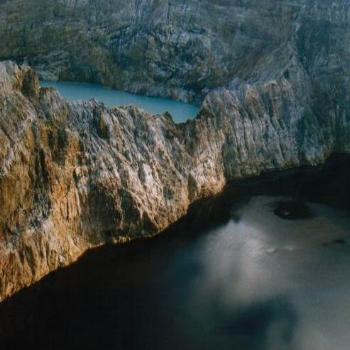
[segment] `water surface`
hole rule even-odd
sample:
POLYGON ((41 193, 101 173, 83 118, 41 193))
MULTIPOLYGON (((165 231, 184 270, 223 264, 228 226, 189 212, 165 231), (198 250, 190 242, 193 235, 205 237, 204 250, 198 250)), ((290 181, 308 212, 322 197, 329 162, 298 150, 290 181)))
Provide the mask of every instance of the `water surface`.
POLYGON ((207 230, 189 233, 180 228, 159 238, 124 246, 100 248, 85 255, 77 264, 53 274, 38 284, 24 291, 0 306, 0 343, 29 347, 33 345, 37 349, 146 349, 271 350, 348 350, 350 342, 350 245, 333 242, 339 239, 350 242, 350 213, 318 204, 310 204, 314 217, 305 220, 285 221, 274 215, 273 209, 276 197, 254 196, 231 211, 233 217, 226 223, 207 230))
POLYGON ((193 105, 169 99, 163 98, 149 97, 141 95, 133 94, 121 91, 115 90, 95 84, 70 82, 50 82, 44 81, 40 83, 44 87, 52 87, 58 90, 61 95, 68 100, 89 100, 94 98, 99 101, 110 107, 129 105, 134 105, 139 107, 152 114, 161 114, 168 112, 171 114, 175 122, 180 123, 195 118, 199 111, 199 108, 193 105))

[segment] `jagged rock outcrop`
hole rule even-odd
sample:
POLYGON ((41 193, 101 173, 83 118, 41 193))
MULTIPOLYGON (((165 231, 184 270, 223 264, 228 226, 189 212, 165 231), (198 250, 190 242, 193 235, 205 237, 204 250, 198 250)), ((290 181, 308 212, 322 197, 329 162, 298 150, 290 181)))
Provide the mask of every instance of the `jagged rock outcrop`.
POLYGON ((0 139, 1 143, 0 164, 0 297, 4 298, 24 286, 34 282, 50 271, 70 263, 88 248, 109 242, 122 242, 138 237, 154 235, 185 214, 190 204, 199 199, 220 192, 228 181, 266 171, 322 162, 334 151, 350 151, 350 123, 344 118, 328 116, 327 121, 321 121, 301 104, 290 83, 285 79, 254 86, 243 85, 234 90, 217 91, 207 96, 198 119, 176 126, 169 116, 153 116, 133 107, 108 109, 98 102, 68 103, 53 90, 39 87, 37 77, 31 69, 6 62, 0 65, 0 139))
POLYGON ((138 237, 156 234, 185 214, 190 204, 199 199, 220 192, 228 181, 269 171, 321 163, 334 152, 350 152, 350 86, 347 72, 350 66, 349 37, 350 39, 349 1, 311 0, 275 0, 179 1, 60 1, 44 0, 36 1, 0 1, 0 57, 28 62, 37 68, 42 76, 63 79, 96 81, 133 91, 203 102, 201 112, 195 120, 176 126, 168 115, 155 117, 133 107, 109 109, 96 101, 69 104, 52 89, 40 89, 36 75, 30 68, 7 62, 0 65, 0 297, 4 298, 60 266, 69 264, 88 248, 109 242, 122 242, 138 237))
POLYGON ((153 235, 185 214, 190 203, 200 197, 220 191, 225 183, 217 153, 211 154, 206 163, 195 165, 193 159, 186 149, 182 127, 177 127, 168 116, 154 117, 132 107, 109 109, 94 101, 78 104, 66 102, 52 89, 40 89, 36 76, 28 67, 19 68, 15 64, 8 62, 0 65, 0 139, 1 143, 0 164, 0 265, 0 296, 3 297, 36 280, 57 267, 70 263, 88 248, 110 241, 125 241, 135 237, 153 235))
POLYGON ((345 94, 342 84, 349 91, 349 80, 347 73, 350 64, 349 45, 349 0, 343 0, 191 0, 34 0, 6 0, 0 2, 0 60, 9 59, 32 66, 46 79, 92 81, 143 94, 166 96, 189 101, 201 102, 207 93, 214 88, 230 85, 231 81, 237 77, 244 81, 255 81, 262 78, 269 80, 279 74, 289 75, 289 71, 284 69, 292 57, 297 58, 312 77, 331 88, 337 87, 333 94, 345 94))

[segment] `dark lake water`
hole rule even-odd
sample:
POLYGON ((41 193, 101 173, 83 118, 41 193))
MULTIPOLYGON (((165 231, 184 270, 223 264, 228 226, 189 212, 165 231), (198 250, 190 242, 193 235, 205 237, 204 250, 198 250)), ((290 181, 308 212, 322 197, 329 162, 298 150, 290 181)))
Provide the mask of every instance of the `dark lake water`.
POLYGON ((313 216, 308 219, 290 221, 281 219, 273 213, 274 204, 279 197, 255 195, 231 209, 231 219, 208 229, 188 232, 182 227, 175 227, 172 231, 152 240, 116 247, 109 246, 89 252, 76 264, 51 275, 36 285, 22 292, 0 306, 0 349, 28 348, 33 349, 164 349, 311 350, 348 350, 350 342, 350 244, 350 219, 349 212, 319 204, 310 204, 313 216))
POLYGON ((162 114, 165 112, 169 112, 172 116, 175 122, 180 123, 195 118, 199 111, 198 107, 193 105, 169 99, 144 96, 111 89, 100 85, 84 83, 68 82, 44 82, 46 81, 40 83, 44 87, 52 87, 58 90, 61 95, 65 98, 72 101, 79 100, 89 100, 94 98, 99 101, 104 102, 106 106, 113 107, 127 105, 134 105, 139 107, 152 114, 162 114))

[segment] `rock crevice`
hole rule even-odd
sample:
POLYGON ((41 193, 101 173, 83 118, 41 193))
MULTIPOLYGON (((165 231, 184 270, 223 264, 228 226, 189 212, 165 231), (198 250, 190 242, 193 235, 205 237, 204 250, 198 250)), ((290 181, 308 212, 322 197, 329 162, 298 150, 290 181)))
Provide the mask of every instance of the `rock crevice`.
POLYGON ((254 84, 241 82, 233 89, 218 89, 206 97, 199 116, 194 120, 177 126, 168 115, 152 116, 134 107, 108 109, 102 104, 95 101, 72 103, 65 101, 54 89, 40 88, 35 73, 27 67, 20 67, 10 62, 0 63, 0 141, 2 145, 0 156, 1 171, 0 182, 0 297, 5 298, 21 288, 34 282, 52 270, 72 262, 87 249, 108 242, 125 242, 138 237, 152 236, 183 216, 193 201, 219 193, 229 181, 274 170, 321 163, 333 152, 350 151, 349 124, 346 114, 333 111, 325 119, 313 112, 308 96, 298 96, 299 90, 285 78, 254 84))
POLYGON ((93 81, 132 91, 201 103, 201 111, 195 120, 176 125, 168 114, 156 117, 133 107, 109 109, 97 101, 69 103, 52 89, 40 88, 36 73, 25 65, 19 66, 9 61, 0 64, 0 300, 57 268, 71 263, 87 249, 108 242, 125 242, 138 237, 152 236, 183 216, 193 202, 221 191, 228 182, 276 170, 323 163, 332 153, 350 153, 350 50, 349 1, 316 0, 263 0, 197 1, 167 0, 127 2, 119 0, 95 1, 12 0, 0 2, 0 58, 29 63, 45 78, 93 81))

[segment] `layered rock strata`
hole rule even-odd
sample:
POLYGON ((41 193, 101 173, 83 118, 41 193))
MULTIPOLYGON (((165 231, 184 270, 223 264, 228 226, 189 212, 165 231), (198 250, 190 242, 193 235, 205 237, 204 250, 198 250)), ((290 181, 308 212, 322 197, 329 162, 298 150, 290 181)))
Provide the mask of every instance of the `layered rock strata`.
POLYGON ((235 78, 252 82, 262 78, 269 80, 279 74, 284 74, 288 79, 290 72, 286 68, 292 60, 298 61, 311 77, 318 80, 317 91, 330 88, 335 89, 333 97, 343 98, 349 89, 348 71, 350 67, 350 25, 349 16, 350 6, 347 0, 132 0, 2 0, 0 4, 0 60, 9 59, 32 66, 46 79, 73 80, 96 82, 122 89, 144 94, 165 96, 200 103, 210 90, 223 86, 228 87, 235 78))
POLYGON ((184 215, 192 202, 219 193, 227 182, 273 170, 321 163, 334 152, 350 152, 350 122, 346 108, 336 104, 325 113, 318 114, 310 94, 312 81, 301 68, 289 67, 291 74, 304 74, 299 85, 292 84, 286 77, 252 85, 237 81, 234 88, 217 90, 207 95, 197 119, 176 126, 169 115, 152 116, 134 107, 108 109, 97 101, 73 103, 65 101, 54 89, 40 88, 36 73, 29 68, 9 62, 0 63, 0 295, 2 299, 31 284, 58 267, 69 264, 89 248, 109 242, 124 242, 135 238, 153 236, 184 215))

